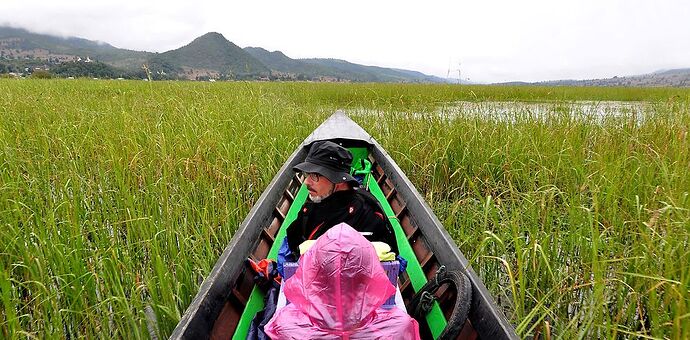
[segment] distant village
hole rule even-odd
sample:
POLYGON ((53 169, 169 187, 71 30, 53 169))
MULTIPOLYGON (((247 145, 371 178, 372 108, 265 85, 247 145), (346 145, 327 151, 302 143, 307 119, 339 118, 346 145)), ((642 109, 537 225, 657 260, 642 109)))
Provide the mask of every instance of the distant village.
MULTIPOLYGON (((74 65, 83 65, 83 70, 97 69, 96 63, 102 67, 112 68, 88 56, 82 56, 52 53, 45 49, 22 50, 8 47, 19 42, 15 37, 8 39, 0 39, 0 74, 6 77, 21 78, 31 77, 40 78, 60 77, 70 79, 77 77, 96 79, 104 78, 121 80, 128 79, 139 79, 144 81, 155 80, 190 80, 214 82, 235 79, 214 70, 182 66, 182 71, 173 75, 163 70, 150 70, 146 64, 142 64, 141 71, 128 73, 120 70, 120 76, 109 74, 71 74, 67 72, 60 72, 60 67, 67 64, 74 65)), ((261 81, 303 81, 348 83, 352 80, 325 76, 307 78, 298 74, 275 71, 271 71, 270 74, 254 76, 252 80, 261 81)))

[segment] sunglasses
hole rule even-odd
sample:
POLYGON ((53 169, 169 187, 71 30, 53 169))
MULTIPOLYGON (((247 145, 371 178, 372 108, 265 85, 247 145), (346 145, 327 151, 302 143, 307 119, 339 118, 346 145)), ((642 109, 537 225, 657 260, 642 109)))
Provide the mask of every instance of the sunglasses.
POLYGON ((316 173, 308 173, 302 172, 303 176, 305 179, 308 178, 313 182, 318 182, 321 176, 320 174, 316 173))

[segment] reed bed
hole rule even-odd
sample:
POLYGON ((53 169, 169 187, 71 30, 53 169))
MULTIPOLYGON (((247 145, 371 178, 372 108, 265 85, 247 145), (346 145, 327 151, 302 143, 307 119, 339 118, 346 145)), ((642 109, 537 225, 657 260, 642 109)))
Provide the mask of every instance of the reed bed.
POLYGON ((168 336, 239 224, 278 169, 300 142, 335 109, 343 108, 383 144, 428 201, 522 337, 603 338, 633 337, 682 339, 690 337, 690 146, 690 91, 672 89, 577 88, 285 83, 219 83, 64 80, 0 80, 0 338, 102 338, 147 338, 168 336), (602 116, 578 111, 573 101, 645 101, 645 111, 602 116), (497 114, 489 102, 546 102, 555 108, 536 114, 523 106, 497 114), (456 102, 478 102, 481 110, 469 112, 456 102))

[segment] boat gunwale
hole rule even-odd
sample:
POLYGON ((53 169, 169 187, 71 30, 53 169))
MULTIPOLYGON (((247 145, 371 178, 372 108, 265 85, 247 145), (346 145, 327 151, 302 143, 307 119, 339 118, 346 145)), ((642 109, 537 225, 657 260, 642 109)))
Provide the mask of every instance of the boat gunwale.
POLYGON ((445 265, 449 271, 459 269, 465 273, 472 283, 472 303, 469 318, 473 326, 481 336, 493 339, 507 338, 512 339, 518 339, 514 329, 495 303, 492 296, 455 243, 425 200, 393 159, 377 141, 372 138, 372 151, 374 158, 405 203, 409 218, 421 230, 425 240, 436 257, 439 263, 445 265), (431 246, 439 243, 448 245, 448 247, 431 246), (487 314, 492 316, 487 318, 487 314))

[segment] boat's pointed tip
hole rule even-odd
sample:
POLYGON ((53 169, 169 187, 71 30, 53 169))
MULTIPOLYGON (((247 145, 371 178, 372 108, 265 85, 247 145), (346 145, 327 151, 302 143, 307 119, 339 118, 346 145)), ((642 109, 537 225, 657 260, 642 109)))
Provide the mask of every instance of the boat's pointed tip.
POLYGON ((346 139, 364 141, 371 144, 372 139, 370 135, 348 116, 342 109, 337 110, 318 127, 311 134, 303 143, 303 145, 308 145, 317 140, 346 139))
POLYGON ((348 115, 344 110, 340 109, 338 109, 332 114, 331 115, 327 120, 343 117, 351 120, 348 115))

